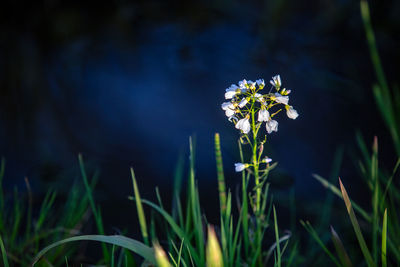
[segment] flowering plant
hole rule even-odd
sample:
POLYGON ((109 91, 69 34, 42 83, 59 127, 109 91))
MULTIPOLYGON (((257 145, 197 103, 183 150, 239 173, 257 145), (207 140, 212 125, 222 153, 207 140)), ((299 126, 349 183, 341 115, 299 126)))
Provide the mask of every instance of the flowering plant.
MULTIPOLYGON (((282 105, 283 105, 289 118, 294 119, 298 118, 298 113, 293 107, 289 105, 289 95, 291 91, 281 87, 281 79, 279 75, 275 75, 270 82, 271 86, 268 92, 264 91, 265 83, 263 79, 259 79, 254 82, 245 80, 239 81, 238 85, 232 84, 226 91, 225 96, 226 102, 222 103, 221 107, 224 111, 229 121, 235 124, 235 128, 241 131, 241 136, 239 142, 240 152, 242 144, 249 144, 251 148, 252 154, 251 158, 245 163, 241 152, 242 162, 235 163, 235 172, 242 172, 242 208, 247 215, 247 199, 249 179, 250 175, 254 175, 254 182, 255 186, 249 195, 250 206, 253 208, 255 218, 253 227, 249 227, 246 217, 243 221, 243 231, 248 232, 250 237, 244 237, 245 248, 251 242, 261 249, 264 230, 268 223, 265 218, 266 205, 268 189, 266 181, 269 172, 276 164, 270 165, 271 159, 267 156, 263 156, 264 144, 268 138, 266 134, 271 134, 278 131, 278 122, 274 119, 277 114, 282 111, 282 105), (264 124, 266 133, 261 131, 264 124), (260 168, 261 164, 266 164, 264 168, 260 168), (263 139, 258 137, 263 135, 263 139)), ((260 255, 256 259, 262 266, 260 255)))
POLYGON ((241 131, 241 135, 240 140, 241 144, 249 144, 252 149, 252 159, 247 163, 235 163, 235 169, 238 173, 247 170, 254 175, 256 190, 255 211, 259 213, 260 209, 261 195, 260 180, 266 177, 269 165, 272 160, 268 156, 262 157, 263 153, 264 144, 267 138, 266 133, 262 140, 258 140, 258 135, 262 135, 260 130, 264 124, 265 129, 268 134, 278 131, 278 123, 274 118, 283 109, 278 107, 284 106, 287 116, 291 119, 297 119, 298 113, 293 107, 289 105, 289 94, 292 91, 282 87, 280 75, 275 75, 270 81, 271 87, 268 93, 264 92, 265 84, 264 79, 259 79, 254 82, 245 80, 239 81, 238 85, 233 84, 226 90, 225 99, 230 101, 222 103, 221 107, 224 111, 229 121, 235 124, 235 128, 241 131), (260 170, 260 163, 268 164, 266 168, 260 170), (251 132, 252 138, 249 137, 251 132))

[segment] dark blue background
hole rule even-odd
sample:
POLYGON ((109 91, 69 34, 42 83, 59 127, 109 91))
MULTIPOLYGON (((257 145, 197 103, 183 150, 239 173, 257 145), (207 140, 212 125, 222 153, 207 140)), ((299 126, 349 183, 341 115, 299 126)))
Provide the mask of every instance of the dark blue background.
MULTIPOLYGON (((391 143, 375 107, 371 87, 375 77, 370 60, 357 1, 309 1, 247 1, 138 1, 133 3, 114 1, 107 5, 53 2, 44 4, 12 3, 2 10, 0 46, 0 153, 7 159, 6 186, 23 185, 23 177, 27 175, 39 195, 51 185, 65 192, 77 177, 77 154, 82 152, 89 165, 90 172, 97 168, 101 171, 96 198, 106 207, 105 216, 120 216, 121 212, 134 213, 125 197, 132 192, 128 167, 134 166, 144 195, 150 198, 154 196, 153 186, 159 185, 167 197, 171 191, 173 171, 180 152, 187 158, 188 136, 195 134, 197 142, 197 172, 202 198, 212 203, 216 201, 216 180, 213 138, 215 132, 221 133, 225 170, 232 187, 240 181, 240 175, 234 173, 233 163, 239 161, 237 145, 238 132, 227 120, 220 106, 224 99, 225 88, 239 80, 264 78, 267 82, 274 74, 280 74, 285 87, 292 90, 289 100, 301 115, 294 122, 282 114, 279 119, 279 131, 269 136, 268 156, 279 162, 275 182, 276 188, 285 190, 294 184, 299 198, 317 200, 326 193, 311 176, 312 172, 328 176, 336 148, 342 145, 349 151, 354 151, 355 133, 358 128, 371 144, 373 134, 378 134, 384 151, 391 153, 391 143)), ((371 6, 373 22, 384 65, 390 81, 396 78, 400 56, 399 42, 394 39, 399 33, 399 18, 400 6, 398 1, 372 1, 371 6)), ((341 176, 351 184, 355 169, 350 157, 346 156, 341 176)), ((362 190, 355 186, 352 190, 353 194, 362 190)), ((392 166, 392 157, 385 164, 392 166)))

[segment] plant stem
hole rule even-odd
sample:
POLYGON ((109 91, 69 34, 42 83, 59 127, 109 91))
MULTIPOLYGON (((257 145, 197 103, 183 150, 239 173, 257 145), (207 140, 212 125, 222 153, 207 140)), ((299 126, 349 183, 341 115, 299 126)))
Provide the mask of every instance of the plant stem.
MULTIPOLYGON (((261 224, 260 220, 261 214, 260 215, 261 198, 261 194, 262 188, 258 185, 260 184, 259 169, 259 161, 257 153, 258 144, 257 143, 257 136, 258 130, 256 126, 255 115, 255 111, 253 108, 255 102, 254 98, 252 102, 251 115, 251 125, 253 137, 252 155, 252 159, 254 168, 254 172, 256 191, 256 210, 255 214, 257 223, 255 236, 256 246, 256 250, 261 251, 261 224)), ((262 259, 261 252, 257 258, 258 265, 262 266, 262 259)))
MULTIPOLYGON (((259 180, 259 164, 257 156, 257 131, 255 121, 255 112, 253 108, 252 111, 251 115, 252 123, 253 143, 253 153, 252 157, 254 166, 255 186, 257 187, 256 190, 256 213, 258 214, 260 210, 261 194, 261 189, 262 188, 258 187, 260 181, 259 180)), ((254 101, 253 99, 253 103, 254 105, 254 101)))

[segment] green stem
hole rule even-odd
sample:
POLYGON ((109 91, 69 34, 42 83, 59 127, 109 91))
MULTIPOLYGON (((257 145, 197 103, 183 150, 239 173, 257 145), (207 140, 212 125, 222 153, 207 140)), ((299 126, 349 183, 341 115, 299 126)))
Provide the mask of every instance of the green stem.
POLYGON ((255 112, 253 108, 251 114, 252 126, 253 140, 253 144, 252 149, 253 147, 253 153, 252 157, 254 168, 255 184, 257 188, 256 191, 256 213, 258 214, 260 210, 261 194, 261 188, 257 186, 260 184, 259 177, 259 164, 257 156, 257 131, 255 121, 255 112))
MULTIPOLYGON (((257 152, 258 145, 257 140, 258 129, 256 125, 255 116, 256 110, 253 108, 255 104, 254 97, 252 101, 251 116, 251 125, 253 137, 252 154, 252 159, 254 168, 254 172, 256 191, 256 220, 257 222, 255 239, 256 243, 256 250, 261 251, 261 239, 262 234, 260 217, 261 217, 260 211, 261 203, 261 196, 262 188, 258 185, 260 184, 259 169, 259 162, 257 152)), ((262 266, 262 258, 260 253, 257 258, 258 265, 262 266)))

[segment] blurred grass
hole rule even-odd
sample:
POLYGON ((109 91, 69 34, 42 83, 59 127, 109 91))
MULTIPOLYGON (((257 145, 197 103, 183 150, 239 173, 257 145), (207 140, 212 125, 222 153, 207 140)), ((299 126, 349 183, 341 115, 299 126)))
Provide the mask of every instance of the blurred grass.
MULTIPOLYGON (((36 260, 44 256, 54 248, 73 241, 92 240, 116 245, 132 251, 144 258, 145 262, 156 263, 160 266, 241 266, 245 263, 249 266, 262 266, 269 264, 270 256, 274 255, 272 265, 277 266, 283 266, 288 259, 284 257, 284 252, 287 250, 291 234, 279 235, 279 228, 276 210, 271 203, 267 204, 269 197, 269 184, 265 183, 265 187, 260 187, 263 193, 261 211, 266 216, 258 220, 240 205, 235 212, 232 205, 232 194, 224 188, 218 186, 219 195, 226 203, 220 202, 220 224, 210 224, 201 209, 197 183, 195 179, 195 163, 194 144, 192 138, 189 138, 189 167, 187 179, 187 186, 186 199, 181 199, 180 192, 174 192, 174 202, 169 212, 164 205, 158 189, 156 189, 158 204, 148 200, 141 198, 137 184, 137 178, 131 169, 134 196, 129 197, 136 205, 143 242, 120 236, 95 235, 91 236, 78 236, 61 240, 46 247, 37 255, 36 260), (274 224, 275 241, 271 243, 263 238, 268 226, 274 224), (148 223, 142 204, 150 207, 152 212, 148 223), (151 250, 145 244, 151 242, 154 247, 152 259, 147 252, 151 250), (256 230, 262 232, 260 242, 254 242, 256 230), (247 220, 251 220, 245 233, 242 226, 247 220), (243 243, 245 235, 248 239, 248 244, 243 243), (270 214, 273 210, 273 217, 270 223, 270 214), (148 235, 147 231, 150 227, 152 234, 148 235), (182 208, 181 203, 186 203, 186 207, 182 208), (206 236, 204 229, 208 229, 206 236), (176 244, 180 244, 179 249, 176 244)), ((216 134, 215 143, 215 153, 217 166, 217 177, 219 182, 225 184, 222 166, 222 156, 220 152, 220 138, 216 134)), ((101 261, 115 263, 115 249, 113 245, 110 262, 105 260, 101 261)), ((182 181, 180 176, 183 172, 178 169, 176 179, 182 181)), ((247 180, 244 186, 246 196, 251 193, 247 191, 247 180)), ((296 262, 291 252, 290 256, 292 262, 296 262)))
MULTIPOLYGON (((368 266, 387 266, 388 262, 396 263, 400 262, 400 229, 398 211, 400 204, 400 192, 396 184, 392 181, 396 174, 400 164, 400 125, 399 121, 400 111, 400 96, 398 88, 390 89, 387 82, 383 69, 376 44, 375 36, 372 28, 370 14, 368 4, 365 0, 360 1, 360 8, 365 30, 371 58, 378 82, 378 84, 373 85, 374 96, 379 110, 386 125, 391 135, 397 158, 393 171, 389 172, 379 167, 378 162, 378 137, 374 138, 371 152, 369 152, 361 134, 357 133, 357 141, 362 157, 359 163, 362 177, 367 186, 370 191, 371 207, 371 211, 366 210, 350 200, 346 190, 341 181, 339 179, 340 190, 326 179, 318 175, 313 175, 317 180, 334 194, 338 196, 344 200, 350 220, 359 244, 359 247, 368 266), (372 254, 363 235, 362 230, 367 231, 371 239, 367 239, 372 249, 372 254), (355 211, 362 216, 364 229, 361 229, 360 225, 356 217, 355 211), (388 257, 387 248, 392 253, 392 258, 388 257), (381 237, 381 244, 379 244, 379 237, 381 237), (379 226, 382 219, 382 227, 379 226)), ((351 261, 345 249, 347 244, 343 245, 336 232, 331 228, 333 241, 338 255, 343 266, 351 266, 351 261)), ((317 241, 321 247, 328 255, 332 255, 323 242, 319 238, 316 232, 312 232, 312 235, 317 241)), ((356 255, 351 255, 353 261, 357 259, 356 255)), ((306 225, 306 229, 310 231, 310 228, 306 225)))
MULTIPOLYGON (((3 259, 3 265, 8 266, 28 266, 32 259, 39 251, 39 247, 45 244, 50 244, 62 239, 78 234, 88 222, 90 205, 91 193, 97 178, 93 176, 91 185, 88 181, 86 176, 86 191, 76 183, 72 185, 66 200, 62 204, 57 202, 57 192, 51 189, 47 191, 39 206, 33 205, 33 197, 28 178, 24 178, 27 191, 26 195, 21 193, 15 187, 13 197, 4 194, 3 185, 6 163, 2 158, 0 170, 0 235, 2 239, 1 243, 3 259)), ((77 247, 69 247, 61 246, 47 254, 45 260, 39 263, 40 266, 48 264, 44 262, 51 262, 55 266, 61 266, 65 264, 65 258, 73 254, 77 251, 77 247)))
POLYGON ((368 266, 376 266, 364 239, 358 221, 356 217, 350 200, 348 196, 347 192, 340 179, 339 178, 339 182, 344 202, 345 202, 347 210, 357 238, 361 249, 368 264, 368 266))
POLYGON ((366 0, 362 0, 360 3, 361 16, 363 20, 367 41, 369 47, 370 55, 378 82, 379 83, 373 85, 373 91, 377 105, 386 125, 387 126, 392 137, 392 140, 398 157, 400 157, 400 93, 398 88, 390 89, 384 72, 376 43, 375 35, 372 26, 368 2, 366 0))

